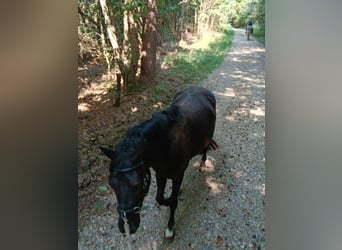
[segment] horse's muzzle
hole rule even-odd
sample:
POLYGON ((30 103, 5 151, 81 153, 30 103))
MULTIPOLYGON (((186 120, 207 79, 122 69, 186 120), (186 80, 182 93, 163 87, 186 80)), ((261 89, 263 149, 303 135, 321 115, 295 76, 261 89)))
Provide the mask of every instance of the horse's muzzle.
MULTIPOLYGON (((139 228, 140 222, 140 215, 138 214, 133 214, 128 216, 127 215, 127 220, 126 220, 129 226, 129 228, 130 234, 134 234, 137 230, 139 228)), ((124 224, 125 223, 122 217, 119 217, 118 224, 119 229, 122 234, 126 234, 124 224)))

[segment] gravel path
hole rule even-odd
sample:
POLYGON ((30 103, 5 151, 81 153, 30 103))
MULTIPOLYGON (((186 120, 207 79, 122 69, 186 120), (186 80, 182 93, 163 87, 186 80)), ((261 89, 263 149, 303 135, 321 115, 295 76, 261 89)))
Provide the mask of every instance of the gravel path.
MULTIPOLYGON (((150 192, 145 199, 143 209, 141 213, 141 226, 137 233, 132 235, 133 243, 133 249, 265 249, 265 147, 264 142, 265 132, 265 97, 264 56, 265 49, 254 39, 247 41, 243 30, 236 30, 233 44, 223 63, 208 78, 203 85, 213 91, 217 99, 217 116, 215 138, 220 147, 217 151, 209 152, 205 170, 200 172, 198 168, 200 161, 200 156, 193 158, 186 172, 182 186, 175 218, 175 236, 173 242, 169 242, 164 239, 163 233, 166 228, 169 214, 168 207, 158 207, 155 200, 156 186, 153 169, 150 192)), ((120 235, 117 226, 118 216, 114 208, 116 200, 114 194, 108 194, 106 204, 110 209, 99 216, 94 216, 83 222, 79 232, 79 249, 127 249, 127 240, 120 235)), ((168 181, 168 192, 171 185, 168 181)))

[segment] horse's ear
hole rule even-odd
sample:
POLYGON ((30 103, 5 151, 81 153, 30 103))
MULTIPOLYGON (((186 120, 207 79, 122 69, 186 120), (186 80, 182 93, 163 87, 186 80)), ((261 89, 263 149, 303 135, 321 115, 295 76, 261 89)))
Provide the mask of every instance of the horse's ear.
POLYGON ((115 151, 114 151, 110 149, 106 148, 99 146, 101 147, 99 147, 102 152, 108 157, 111 159, 113 159, 115 154, 115 151))

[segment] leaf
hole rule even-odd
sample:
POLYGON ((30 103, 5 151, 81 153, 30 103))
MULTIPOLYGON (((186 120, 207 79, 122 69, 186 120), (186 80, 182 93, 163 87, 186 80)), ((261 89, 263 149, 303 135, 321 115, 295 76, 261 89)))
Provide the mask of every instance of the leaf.
POLYGON ((232 179, 227 179, 226 184, 229 185, 233 185, 234 183, 232 179))
POLYGON ((94 208, 97 210, 103 206, 105 202, 102 200, 101 200, 98 202, 97 203, 94 208))
POLYGON ((108 190, 107 186, 99 186, 99 188, 98 186, 99 190, 103 191, 107 191, 108 190))

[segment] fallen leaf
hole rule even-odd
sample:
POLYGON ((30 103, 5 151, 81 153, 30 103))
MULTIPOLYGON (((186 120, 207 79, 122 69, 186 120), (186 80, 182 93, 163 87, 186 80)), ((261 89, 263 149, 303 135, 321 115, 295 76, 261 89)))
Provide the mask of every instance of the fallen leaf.
POLYGON ((97 210, 103 206, 104 205, 104 201, 102 200, 101 200, 98 202, 97 203, 94 208, 97 210))
POLYGON ((107 186, 99 186, 99 190, 103 191, 107 191, 108 190, 107 186))

